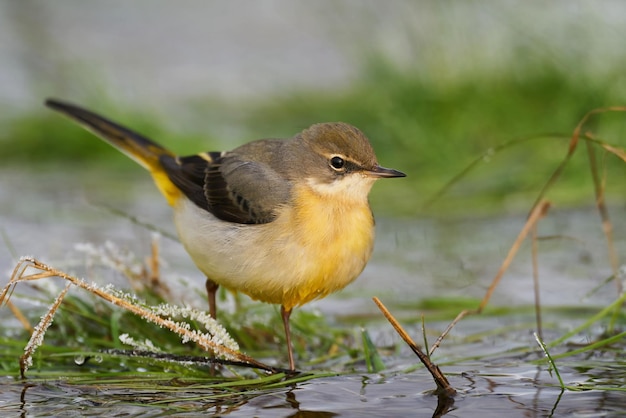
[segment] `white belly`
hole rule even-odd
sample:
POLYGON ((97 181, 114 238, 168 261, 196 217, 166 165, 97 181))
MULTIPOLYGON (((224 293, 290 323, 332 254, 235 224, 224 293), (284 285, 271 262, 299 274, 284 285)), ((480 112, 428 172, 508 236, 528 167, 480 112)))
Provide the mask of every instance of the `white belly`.
POLYGON ((183 197, 175 206, 174 219, 182 243, 199 269, 214 282, 229 289, 239 291, 261 301, 280 304, 289 309, 343 288, 361 273, 371 254, 373 243, 373 220, 368 206, 366 212, 360 209, 350 216, 342 213, 343 223, 334 222, 332 214, 322 212, 313 219, 307 218, 304 226, 292 212, 283 211, 272 223, 256 225, 245 225, 227 222, 218 219, 183 197))

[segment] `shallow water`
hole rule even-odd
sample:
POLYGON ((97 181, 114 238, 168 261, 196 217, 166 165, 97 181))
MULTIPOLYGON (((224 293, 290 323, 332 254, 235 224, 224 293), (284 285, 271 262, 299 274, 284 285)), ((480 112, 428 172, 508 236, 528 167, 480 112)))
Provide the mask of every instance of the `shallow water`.
MULTIPOLYGON (((514 417, 574 416, 595 417, 622 416, 625 412, 626 397, 623 393, 597 390, 579 391, 562 391, 545 369, 511 365, 459 364, 446 368, 450 382, 459 392, 454 399, 439 399, 432 394, 433 384, 430 376, 423 370, 407 373, 364 374, 360 373, 316 379, 286 388, 259 391, 240 396, 233 393, 217 404, 211 397, 215 392, 192 387, 161 392, 158 385, 134 391, 114 386, 68 384, 60 379, 34 383, 1 382, 0 409, 10 416, 155 416, 194 416, 201 414, 237 417, 354 417, 433 416, 437 410, 447 411, 446 416, 487 417, 509 416, 514 417), (174 397, 176 401, 168 402, 168 397, 174 397)), ((562 376, 568 382, 580 380, 583 376, 565 370, 562 376)))
MULTIPOLYGON (((192 416, 202 412, 216 415, 274 417, 279 416, 432 416, 439 400, 429 392, 435 387, 430 376, 422 369, 405 372, 417 359, 405 348, 383 359, 390 369, 381 374, 368 374, 364 364, 345 375, 310 380, 287 388, 263 390, 244 396, 231 396, 227 402, 204 401, 212 391, 188 387, 176 392, 177 399, 184 393, 185 400, 167 403, 168 393, 155 384, 134 392, 111 384, 70 384, 57 374, 49 379, 38 377, 23 382, 9 376, 0 379, 0 411, 9 416, 110 416, 192 416)), ((523 215, 460 220, 400 219, 378 216, 376 249, 371 262, 358 280, 342 292, 306 306, 345 324, 366 320, 377 345, 385 346, 398 341, 393 331, 382 321, 370 297, 377 296, 399 317, 408 319, 407 329, 412 335, 419 336, 419 302, 436 296, 481 298, 524 221, 523 215)), ((147 179, 126 181, 127 188, 118 188, 125 176, 103 179, 102 173, 53 175, 46 172, 34 179, 14 170, 0 172, 0 223, 5 243, 0 248, 0 266, 7 273, 15 263, 14 255, 32 255, 60 269, 84 271, 85 257, 75 250, 76 243, 89 242, 99 245, 108 240, 141 256, 148 254, 151 232, 103 208, 103 202, 151 224, 162 225, 166 231, 173 232, 168 208, 147 179)), ((535 353, 520 355, 515 349, 534 346, 532 310, 498 316, 472 317, 462 321, 437 353, 436 360, 459 392, 447 416, 479 417, 492 416, 617 416, 626 412, 625 392, 592 390, 562 392, 545 364, 537 366, 528 362, 542 356, 535 353), (462 339, 471 335, 483 335, 473 342, 462 339), (507 332, 488 334, 498 328, 510 328, 507 332)), ((611 274, 598 216, 593 209, 554 211, 540 225, 539 235, 562 237, 541 242, 539 255, 542 304, 548 308, 546 340, 554 339, 615 299, 615 284, 607 284, 591 295, 590 291, 611 274)), ((530 248, 526 243, 492 298, 493 306, 530 305, 533 299, 530 248)), ((577 367, 575 361, 565 362, 561 374, 566 384, 591 383, 624 386, 624 376, 613 376, 611 370, 624 371, 611 357, 594 359, 595 368, 577 367)), ((162 237, 163 276, 180 277, 200 287, 203 281, 178 243, 162 237)), ((626 224, 616 221, 614 234, 618 254, 626 254, 626 224)), ((430 321, 426 312, 427 327, 441 331, 447 322, 430 321)), ((201 296, 184 294, 184 301, 204 306, 201 296)), ((623 207, 611 207, 615 220, 623 216, 623 207)), ((9 321, 10 313, 0 308, 0 320, 9 321)))
MULTIPOLYGON (((519 51, 535 45, 559 62, 574 62, 598 78, 622 61, 624 3, 607 1, 603 6, 558 2, 526 5, 491 2, 487 10, 469 3, 421 3, 418 11, 403 1, 400 8, 372 2, 362 9, 337 6, 336 2, 251 2, 243 9, 234 2, 149 3, 120 1, 83 4, 66 0, 47 6, 24 1, 0 3, 0 56, 0 98, 9 108, 39 105, 43 94, 81 97, 105 93, 114 99, 158 107, 169 123, 185 124, 189 118, 169 114, 193 97, 257 98, 297 86, 332 89, 356 77, 361 54, 379 50, 401 64, 414 59, 428 81, 445 76, 462 79, 467 71, 498 73, 499 68, 518 62, 519 51), (407 20, 419 23, 414 27, 426 37, 407 32, 407 20)), ((24 383, 11 376, 0 376, 0 414, 7 416, 195 416, 200 414, 271 417, 432 416, 438 405, 431 377, 422 370, 403 371, 417 360, 405 347, 399 353, 383 358, 390 369, 382 374, 367 374, 362 363, 347 375, 315 379, 288 389, 261 390, 246 397, 231 395, 219 406, 208 400, 213 391, 187 387, 172 394, 171 386, 149 385, 133 392, 108 383, 69 384, 60 370, 33 372, 24 383), (186 399, 168 404, 170 396, 180 397, 183 392, 186 399)), ((377 345, 385 346, 399 340, 383 320, 370 299, 376 295, 406 322, 411 335, 419 335, 420 301, 436 297, 481 297, 524 221, 523 214, 484 219, 450 220, 385 218, 377 206, 378 235, 374 257, 360 278, 343 292, 306 306, 349 326, 366 321, 377 345)), ((19 256, 32 255, 56 267, 74 272, 85 272, 85 256, 74 249, 78 242, 91 242, 99 246, 108 241, 141 257, 149 253, 151 232, 103 209, 108 205, 172 232, 169 210, 144 176, 127 182, 123 173, 51 173, 33 163, 39 172, 0 171, 0 269, 6 278, 19 256)), ((439 350, 436 359, 459 393, 446 416, 472 417, 623 416, 626 412, 625 392, 599 391, 561 392, 544 364, 536 366, 528 362, 541 355, 522 356, 508 351, 534 345, 532 315, 527 312, 465 319, 439 350), (489 330, 512 327, 512 331, 490 335, 489 330), (462 337, 478 334, 483 338, 469 342, 462 337), (481 359, 471 362, 465 359, 473 354, 481 359)), ((539 243, 542 305, 556 308, 544 320, 551 325, 545 338, 552 340, 616 298, 613 284, 590 295, 590 290, 611 274, 597 213, 587 209, 565 211, 557 208, 541 223, 540 234, 564 237, 539 243)), ((494 306, 527 305, 533 301, 529 247, 526 243, 492 298, 494 306)), ((614 358, 587 360, 584 368, 567 361, 560 374, 568 385, 587 382, 625 386, 623 353, 620 366, 614 358)), ((204 283, 179 244, 162 237, 163 277, 180 277, 200 288, 204 283)), ((623 207, 612 207, 618 253, 626 254, 626 226, 623 207)), ((204 300, 180 286, 178 298, 204 307, 204 300)), ((426 311, 427 327, 440 331, 447 323, 430 320, 426 311)), ((1 307, 0 324, 14 323, 7 309, 1 307)), ((102 272, 104 280, 119 280, 118 274, 102 272)))
MULTIPOLYGON (((15 170, 0 171, 0 225, 4 241, 0 248, 0 265, 8 272, 19 256, 33 255, 58 268, 79 268, 85 258, 76 248, 76 244, 88 242, 98 246, 110 241, 123 250, 131 251, 138 257, 149 255, 152 231, 128 218, 159 228, 163 233, 160 241, 164 272, 172 272, 201 287, 204 281, 178 242, 167 237, 175 234, 170 210, 150 180, 139 169, 135 178, 127 173, 70 171, 63 172, 42 172, 33 177, 15 170), (116 215, 109 208, 125 213, 126 217, 116 215)), ((372 259, 358 280, 340 293, 309 305, 330 314, 366 314, 378 311, 369 300, 373 295, 397 304, 441 296, 482 297, 525 221, 524 213, 508 216, 460 219, 394 219, 381 215, 374 199, 374 212, 377 216, 376 243, 372 259)), ((552 209, 548 217, 539 223, 539 236, 547 238, 539 242, 539 269, 542 304, 550 306, 576 305, 604 305, 614 297, 614 286, 604 286, 591 294, 592 289, 612 274, 605 239, 597 211, 593 207, 574 210, 552 209)), ((530 246, 527 242, 521 249, 492 298, 500 305, 525 305, 534 303, 530 246)), ((610 210, 613 216, 613 236, 617 254, 626 254, 626 226, 623 206, 613 206, 610 210)))

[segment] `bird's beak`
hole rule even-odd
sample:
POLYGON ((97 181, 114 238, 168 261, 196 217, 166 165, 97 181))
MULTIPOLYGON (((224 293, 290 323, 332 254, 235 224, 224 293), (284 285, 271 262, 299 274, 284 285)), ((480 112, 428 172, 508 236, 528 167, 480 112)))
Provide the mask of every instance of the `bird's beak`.
POLYGON ((400 171, 394 169, 386 168, 380 166, 376 166, 371 170, 366 170, 366 174, 372 177, 383 178, 406 177, 406 174, 400 171))

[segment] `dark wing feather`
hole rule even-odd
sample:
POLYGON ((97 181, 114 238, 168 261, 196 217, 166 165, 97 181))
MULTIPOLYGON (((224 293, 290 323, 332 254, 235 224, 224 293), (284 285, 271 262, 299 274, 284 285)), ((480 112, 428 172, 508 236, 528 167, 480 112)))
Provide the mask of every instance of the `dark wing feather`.
POLYGON ((277 215, 277 209, 289 199, 290 183, 264 163, 243 160, 235 153, 210 152, 205 154, 186 157, 172 158, 164 157, 161 162, 172 182, 196 205, 224 221, 246 224, 259 224, 271 222, 277 215))
MULTIPOLYGON (((195 156, 183 157, 161 156, 160 163, 165 170, 170 180, 194 203, 202 209, 209 211, 208 203, 204 195, 204 179, 206 168, 212 163, 199 155, 193 155, 195 156)), ((220 153, 215 153, 218 158, 220 153)), ((207 156, 211 157, 212 152, 207 156)))

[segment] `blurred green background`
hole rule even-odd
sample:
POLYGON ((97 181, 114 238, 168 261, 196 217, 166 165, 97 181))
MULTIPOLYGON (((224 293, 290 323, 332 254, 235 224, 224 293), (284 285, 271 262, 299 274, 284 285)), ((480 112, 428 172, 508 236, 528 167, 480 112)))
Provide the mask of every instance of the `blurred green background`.
MULTIPOLYGON (((459 215, 527 211, 545 182, 567 152, 569 137, 584 113, 601 106, 626 105, 626 3, 618 1, 354 1, 144 1, 83 2, 78 0, 36 1, 24 0, 0 2, 0 161, 4 170, 23 171, 26 176, 45 170, 115 171, 129 177, 146 175, 116 151, 42 106, 45 97, 56 97, 80 104, 150 136, 181 154, 229 148, 260 137, 287 137, 316 122, 342 120, 363 129, 373 143, 381 164, 408 172, 408 178, 376 186, 372 199, 375 210, 406 217, 450 213, 459 215), (423 206, 447 182, 482 154, 483 160, 432 207, 423 206), (499 152, 489 152, 511 140, 518 143, 499 152)), ((594 204, 587 158, 582 147, 549 197, 563 207, 594 204)), ((626 113, 614 112, 593 117, 586 128, 605 141, 626 148, 626 113)), ((606 168, 608 195, 621 202, 626 194, 624 163, 611 156, 599 159, 606 168)))

